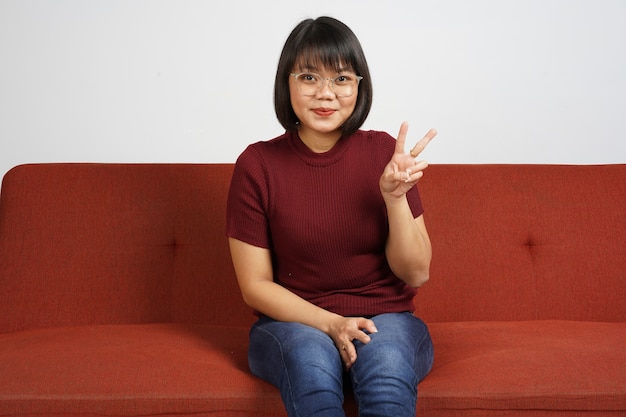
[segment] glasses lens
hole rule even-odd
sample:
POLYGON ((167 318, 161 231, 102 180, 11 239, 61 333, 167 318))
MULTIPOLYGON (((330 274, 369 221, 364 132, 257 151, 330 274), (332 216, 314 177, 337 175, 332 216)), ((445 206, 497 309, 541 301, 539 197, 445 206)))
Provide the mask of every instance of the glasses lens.
MULTIPOLYGON (((319 75, 314 73, 301 73, 299 74, 291 74, 295 77, 297 89, 303 94, 308 96, 312 96, 318 93, 323 87, 327 79, 323 78, 319 75)), ((354 75, 340 75, 333 79, 329 79, 330 83, 330 87, 335 94, 340 97, 346 97, 351 96, 358 87, 358 85, 360 78, 354 75)))
POLYGON ((296 84, 298 89, 302 94, 307 95, 315 95, 321 87, 323 81, 320 75, 309 73, 302 73, 295 76, 296 80, 296 84))
POLYGON ((341 97, 347 97, 352 95, 355 88, 357 84, 357 80, 356 77, 347 75, 341 75, 334 79, 333 85, 335 94, 341 97))

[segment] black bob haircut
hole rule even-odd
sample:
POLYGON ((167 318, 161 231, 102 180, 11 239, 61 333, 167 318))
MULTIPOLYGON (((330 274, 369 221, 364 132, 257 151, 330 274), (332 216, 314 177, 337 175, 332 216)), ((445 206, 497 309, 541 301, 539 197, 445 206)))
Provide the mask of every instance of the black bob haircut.
POLYGON ((279 61, 274 86, 274 106, 277 117, 282 126, 287 130, 296 130, 299 121, 291 105, 289 86, 290 75, 294 70, 296 65, 302 65, 302 67, 350 70, 363 77, 359 84, 357 100, 354 111, 342 127, 342 136, 346 137, 356 132, 364 123, 371 109, 373 93, 372 84, 366 59, 359 40, 348 26, 336 19, 324 16, 316 19, 306 19, 299 23, 293 30, 287 39, 282 51, 279 61))

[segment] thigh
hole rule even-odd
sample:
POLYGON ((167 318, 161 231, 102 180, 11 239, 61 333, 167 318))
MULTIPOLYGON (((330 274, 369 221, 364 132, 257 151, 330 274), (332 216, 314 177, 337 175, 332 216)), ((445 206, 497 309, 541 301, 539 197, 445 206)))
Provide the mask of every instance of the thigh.
POLYGON ((281 322, 262 317, 250 330, 249 361, 251 372, 278 387, 289 415, 305 416, 310 415, 343 415, 342 407, 343 399, 343 367, 339 353, 330 337, 317 329, 297 323, 281 322))
POLYGON ((379 332, 370 335, 372 340, 366 345, 356 341, 357 359, 350 371, 351 378, 361 416, 379 415, 414 416, 417 397, 417 384, 431 370, 433 359, 432 343, 426 325, 419 319, 408 313, 392 313, 372 317, 379 332))
POLYGON ((414 371, 418 383, 426 376, 432 367, 434 356, 432 341, 426 324, 410 312, 403 313, 392 313, 379 315, 372 318, 378 330, 376 334, 371 335, 372 341, 368 345, 358 344, 357 348, 358 356, 365 363, 372 361, 378 361, 383 358, 390 362, 399 360, 408 365, 414 371))
POLYGON ((342 366, 341 359, 334 343, 329 336, 317 329, 299 323, 275 321, 264 316, 254 324, 250 331, 249 360, 253 373, 257 370, 261 377, 267 376, 271 377, 276 374, 278 369, 300 369, 304 366, 315 364, 341 376, 342 366))

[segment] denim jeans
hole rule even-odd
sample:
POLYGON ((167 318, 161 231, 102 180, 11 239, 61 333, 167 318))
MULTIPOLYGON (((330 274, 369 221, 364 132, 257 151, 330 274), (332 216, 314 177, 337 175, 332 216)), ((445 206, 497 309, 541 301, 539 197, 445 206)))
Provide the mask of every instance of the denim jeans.
POLYGON ((343 390, 344 381, 351 383, 358 406, 360 417, 414 417, 416 409, 417 385, 430 371, 433 361, 433 347, 427 327, 421 320, 407 312, 382 314, 372 318, 379 332, 370 334, 371 340, 367 345, 354 340, 357 351, 357 360, 346 375, 337 347, 328 335, 314 328, 297 323, 279 322, 266 317, 260 318, 250 330, 249 363, 251 372, 278 387, 289 416, 294 417, 333 417, 345 416, 342 406, 344 397, 343 390))

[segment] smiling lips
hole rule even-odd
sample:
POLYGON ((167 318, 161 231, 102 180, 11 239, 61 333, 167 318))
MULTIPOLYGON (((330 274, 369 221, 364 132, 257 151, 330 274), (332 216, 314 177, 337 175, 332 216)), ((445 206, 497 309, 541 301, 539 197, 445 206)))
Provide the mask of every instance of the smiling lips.
POLYGON ((326 108, 317 108, 313 109, 313 112, 319 116, 326 117, 328 117, 334 114, 335 110, 334 109, 326 108))

